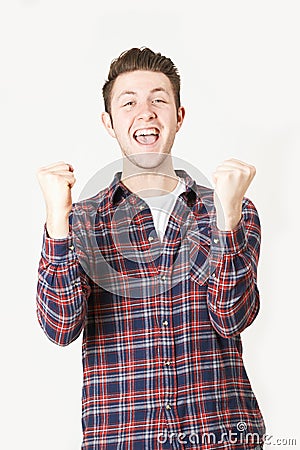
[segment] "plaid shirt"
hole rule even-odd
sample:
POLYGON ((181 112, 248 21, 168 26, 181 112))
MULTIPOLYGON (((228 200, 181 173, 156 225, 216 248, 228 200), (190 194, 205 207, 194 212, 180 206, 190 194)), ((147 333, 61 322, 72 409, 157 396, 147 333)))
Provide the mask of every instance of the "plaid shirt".
POLYGON ((247 197, 243 199, 242 218, 233 231, 221 231, 217 228, 212 189, 199 185, 182 169, 175 173, 186 181, 186 189, 178 198, 169 220, 163 241, 158 240, 150 210, 146 202, 128 189, 121 181, 121 172, 117 172, 109 186, 93 197, 74 204, 70 216, 70 233, 66 239, 49 238, 45 227, 37 290, 37 314, 40 325, 49 339, 58 345, 67 346, 83 332, 82 450, 226 449, 248 449, 256 446, 245 434, 250 433, 261 442, 266 428, 244 367, 240 333, 254 321, 259 309, 259 294, 257 286, 257 268, 260 245, 260 222, 255 206, 247 197))

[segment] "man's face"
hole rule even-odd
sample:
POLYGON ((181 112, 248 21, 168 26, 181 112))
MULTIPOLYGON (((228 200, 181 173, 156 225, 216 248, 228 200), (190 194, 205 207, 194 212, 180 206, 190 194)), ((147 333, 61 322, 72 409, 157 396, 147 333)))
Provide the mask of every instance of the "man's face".
POLYGON ((136 166, 144 168, 156 168, 170 152, 177 132, 180 128, 184 117, 184 108, 180 107, 177 112, 171 83, 167 76, 160 72, 144 71, 134 71, 119 75, 115 81, 112 91, 111 100, 111 108, 112 122, 108 113, 102 113, 102 120, 105 127, 111 136, 116 138, 125 157, 129 158, 136 166))

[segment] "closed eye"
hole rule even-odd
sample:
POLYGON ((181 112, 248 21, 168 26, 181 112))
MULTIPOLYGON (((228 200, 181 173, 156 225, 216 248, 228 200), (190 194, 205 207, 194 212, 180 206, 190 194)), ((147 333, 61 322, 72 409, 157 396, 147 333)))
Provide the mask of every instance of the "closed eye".
POLYGON ((135 102, 132 101, 130 101, 128 102, 122 106, 126 106, 130 105, 130 106, 135 102))
MULTIPOLYGON (((154 98, 153 103, 166 103, 166 101, 161 99, 155 99, 154 98)), ((134 103, 134 101, 129 101, 123 105, 123 107, 130 106, 132 106, 134 103)))

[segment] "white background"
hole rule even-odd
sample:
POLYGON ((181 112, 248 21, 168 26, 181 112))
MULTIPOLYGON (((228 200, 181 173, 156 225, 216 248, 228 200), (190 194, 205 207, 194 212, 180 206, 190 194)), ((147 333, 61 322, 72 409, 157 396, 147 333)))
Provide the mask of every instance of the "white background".
POLYGON ((8 450, 78 450, 81 443, 81 337, 68 347, 61 348, 49 342, 38 325, 35 310, 35 293, 45 211, 36 176, 37 167, 61 160, 69 161, 75 167, 77 180, 74 190, 74 200, 94 173, 122 156, 116 142, 107 135, 99 119, 103 107, 101 90, 112 59, 128 48, 146 46, 171 58, 179 69, 182 79, 182 103, 186 108, 186 120, 176 138, 172 154, 197 167, 209 180, 216 166, 225 159, 233 157, 255 165, 257 173, 247 193, 259 211, 262 228, 262 240, 258 279, 261 297, 261 310, 256 320, 243 334, 245 365, 266 422, 268 433, 276 439, 297 438, 297 446, 285 445, 286 449, 299 448, 299 429, 299 223, 298 216, 300 127, 299 2, 286 0, 216 1, 111 1, 103 3, 99 0, 2 0, 0 14, 1 68, 0 72, 1 136, 1 279, 1 448, 8 450))

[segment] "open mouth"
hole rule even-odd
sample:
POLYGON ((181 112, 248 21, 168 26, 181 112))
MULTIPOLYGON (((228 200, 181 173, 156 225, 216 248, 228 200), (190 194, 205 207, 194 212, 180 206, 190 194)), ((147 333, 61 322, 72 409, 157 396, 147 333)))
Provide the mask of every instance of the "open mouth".
POLYGON ((156 128, 145 128, 147 129, 142 129, 136 130, 133 136, 136 141, 140 144, 145 145, 151 145, 155 143, 158 140, 159 136, 159 130, 156 128))

